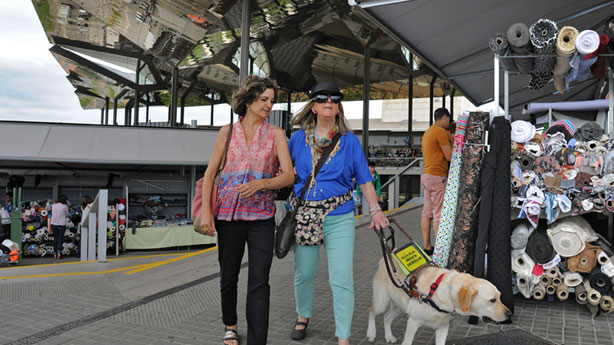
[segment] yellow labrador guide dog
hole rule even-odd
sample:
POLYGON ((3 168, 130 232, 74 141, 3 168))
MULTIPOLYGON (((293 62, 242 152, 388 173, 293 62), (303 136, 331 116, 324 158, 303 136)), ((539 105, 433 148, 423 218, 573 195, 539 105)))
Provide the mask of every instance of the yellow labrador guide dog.
MULTIPOLYGON (((388 264, 396 266, 391 269, 408 274, 406 288, 399 288, 391 281, 392 277, 387 270, 385 258, 380 260, 379 267, 373 278, 373 299, 369 314, 367 337, 369 341, 374 342, 376 334, 375 316, 387 311, 384 317, 384 338, 389 344, 398 342, 391 332, 391 323, 398 316, 406 312, 408 318, 403 345, 411 345, 419 327, 426 326, 435 329, 435 345, 444 345, 449 331, 449 323, 453 314, 468 316, 476 316, 487 322, 502 322, 510 319, 511 313, 500 300, 500 293, 494 285, 485 279, 476 278, 471 275, 430 265, 430 260, 405 232, 401 229, 412 242, 393 252, 389 249, 388 264)), ((398 225, 391 219, 392 224, 398 225)), ((379 234, 384 243, 383 236, 379 234)))

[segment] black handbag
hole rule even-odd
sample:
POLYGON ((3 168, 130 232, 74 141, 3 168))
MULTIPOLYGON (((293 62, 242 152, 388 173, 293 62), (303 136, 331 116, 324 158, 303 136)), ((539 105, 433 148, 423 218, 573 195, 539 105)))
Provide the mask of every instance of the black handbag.
POLYGON ((334 148, 341 137, 341 133, 337 133, 333 138, 331 143, 322 154, 315 168, 313 176, 311 174, 306 181, 296 206, 292 211, 287 213, 283 219, 277 227, 275 237, 275 255, 280 259, 284 258, 288 253, 295 239, 295 233, 297 221, 296 220, 296 215, 297 211, 303 203, 305 195, 313 177, 315 180, 315 177, 334 148))

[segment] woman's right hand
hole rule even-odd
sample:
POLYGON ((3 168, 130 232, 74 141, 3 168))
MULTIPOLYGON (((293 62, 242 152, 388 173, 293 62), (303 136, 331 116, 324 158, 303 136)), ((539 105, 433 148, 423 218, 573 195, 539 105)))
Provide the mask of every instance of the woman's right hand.
POLYGON ((212 215, 208 212, 204 213, 203 212, 203 216, 201 219, 201 226, 204 231, 206 235, 213 237, 216 236, 216 231, 214 221, 212 215))

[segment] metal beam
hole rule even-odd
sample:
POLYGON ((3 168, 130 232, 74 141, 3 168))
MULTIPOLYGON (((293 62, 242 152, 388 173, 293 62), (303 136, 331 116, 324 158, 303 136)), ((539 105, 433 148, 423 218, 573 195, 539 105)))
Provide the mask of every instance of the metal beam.
POLYGON ((184 93, 182 94, 181 99, 181 103, 180 122, 182 126, 185 124, 184 111, 185 105, 185 101, 188 95, 191 91, 196 83, 196 80, 195 80, 191 82, 191 83, 184 93))
POLYGON ((452 88, 450 96, 450 114, 453 119, 454 117, 454 95, 456 91, 454 88, 452 88))
POLYGON ((430 96, 429 94, 430 105, 429 110, 430 108, 429 119, 429 125, 431 126, 433 125, 434 115, 434 84, 437 77, 436 75, 433 75, 432 79, 430 83, 430 96))
POLYGON ((109 119, 109 115, 110 99, 109 97, 105 97, 105 125, 108 125, 109 119))
POLYGON ((408 147, 412 148, 413 144, 413 75, 411 74, 413 67, 413 53, 410 52, 409 65, 408 65, 410 72, 408 83, 408 140, 408 147))
MULTIPOLYGON (((138 127, 139 119, 140 98, 140 94, 137 87, 137 89, 135 89, 135 94, 134 101, 135 99, 134 119, 134 125, 138 127)), ((137 86, 140 84, 139 78, 141 67, 141 61, 139 58, 137 61, 136 75, 135 78, 135 82, 137 86)))
POLYGON ((113 121, 113 125, 118 125, 117 118, 117 112, 118 104, 118 100, 125 95, 128 91, 128 89, 123 89, 121 92, 114 97, 114 106, 113 121))
POLYGON ((146 107, 146 123, 149 123, 149 112, 150 100, 149 93, 147 93, 146 96, 146 102, 147 100, 146 107))
POLYGON ((101 109, 101 115, 100 124, 103 125, 104 125, 104 109, 105 111, 104 107, 102 108, 101 109))
POLYGON ((371 51, 369 42, 364 46, 363 81, 363 105, 362 138, 363 150, 366 158, 369 158, 368 148, 369 144, 368 140, 369 126, 369 112, 370 90, 370 66, 371 62, 370 57, 371 51))
MULTIPOLYGON (((250 39, 249 35, 250 31, 250 18, 251 20, 250 11, 250 0, 242 0, 242 4, 241 25, 241 44, 240 55, 241 61, 240 66, 239 81, 239 85, 241 85, 247 76, 248 71, 249 57, 249 49, 250 39)), ((232 118, 231 121, 232 124, 232 118)))
POLYGON ((214 124, 214 103, 211 103, 211 108, 210 121, 210 125, 213 126, 214 124))
POLYGON ((171 127, 175 127, 177 122, 178 90, 179 85, 178 84, 178 67, 175 66, 172 71, 171 90, 171 100, 170 111, 169 122, 171 127))

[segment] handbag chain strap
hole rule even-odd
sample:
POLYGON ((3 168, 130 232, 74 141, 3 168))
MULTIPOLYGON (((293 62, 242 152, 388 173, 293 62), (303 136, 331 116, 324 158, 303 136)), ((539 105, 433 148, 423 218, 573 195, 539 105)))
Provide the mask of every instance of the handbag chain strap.
POLYGON ((216 172, 216 176, 219 175, 224 168, 225 167, 226 159, 230 141, 231 139, 233 129, 233 125, 232 122, 229 126, 229 129, 226 140, 225 145, 224 151, 221 162, 216 172))
POLYGON ((315 177, 324 164, 327 158, 333 150, 340 139, 341 133, 338 132, 333 138, 331 144, 323 151, 322 155, 319 159, 313 173, 309 175, 308 179, 306 180, 299 199, 295 208, 294 213, 301 206, 304 200, 304 197, 308 189, 311 182, 312 178, 315 179, 315 177))

